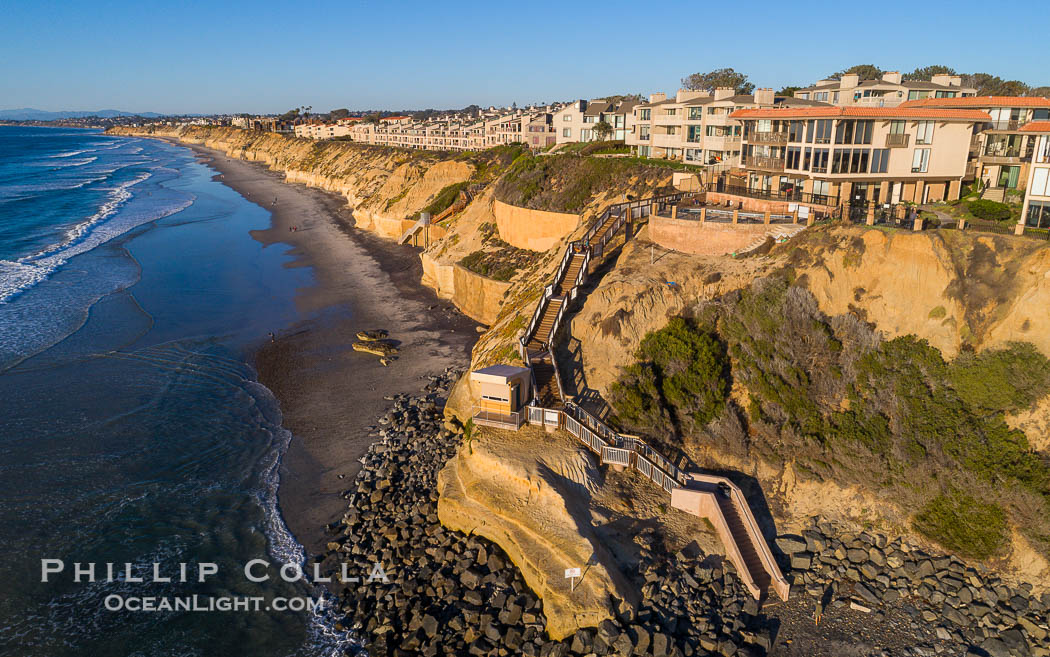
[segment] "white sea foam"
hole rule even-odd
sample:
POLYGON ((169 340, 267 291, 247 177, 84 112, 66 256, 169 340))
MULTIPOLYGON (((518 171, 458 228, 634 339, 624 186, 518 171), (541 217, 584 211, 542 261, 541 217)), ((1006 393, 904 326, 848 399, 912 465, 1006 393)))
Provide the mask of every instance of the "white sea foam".
POLYGON ((116 222, 107 222, 132 196, 131 188, 149 178, 152 174, 145 172, 139 176, 113 188, 105 201, 91 217, 66 231, 64 238, 61 242, 52 245, 35 254, 13 261, 0 261, 0 304, 9 302, 11 298, 43 280, 74 256, 84 253, 142 224, 171 215, 191 205, 194 199, 190 197, 170 205, 157 208, 152 212, 131 217, 128 221, 116 222))
POLYGON ((61 153, 52 155, 47 157, 52 158, 64 158, 82 154, 87 152, 91 152, 95 149, 88 149, 84 150, 78 150, 61 153))
POLYGON ((73 159, 63 159, 58 162, 45 160, 37 162, 33 162, 26 165, 31 167, 55 169, 85 166, 95 161, 99 158, 96 156, 89 156, 89 157, 73 159))

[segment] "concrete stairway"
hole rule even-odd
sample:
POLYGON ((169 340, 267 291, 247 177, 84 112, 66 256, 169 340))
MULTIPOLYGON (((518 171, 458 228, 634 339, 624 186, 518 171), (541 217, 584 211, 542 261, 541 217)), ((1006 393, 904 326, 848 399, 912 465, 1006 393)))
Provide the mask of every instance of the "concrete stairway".
POLYGON ((1004 203, 1005 202, 1006 188, 1002 187, 989 187, 982 191, 981 199, 988 200, 1004 203))
POLYGON ((689 472, 685 486, 672 491, 671 503, 673 507, 694 515, 708 519, 714 527, 725 547, 727 557, 735 566, 743 582, 755 598, 761 599, 771 587, 782 600, 787 600, 790 586, 782 574, 741 490, 727 478, 689 472))
POLYGON ((724 518, 743 560, 743 564, 755 585, 761 590, 767 590, 771 578, 765 568, 750 536, 745 528, 744 522, 739 513, 735 504, 729 498, 719 497, 718 502, 724 518))

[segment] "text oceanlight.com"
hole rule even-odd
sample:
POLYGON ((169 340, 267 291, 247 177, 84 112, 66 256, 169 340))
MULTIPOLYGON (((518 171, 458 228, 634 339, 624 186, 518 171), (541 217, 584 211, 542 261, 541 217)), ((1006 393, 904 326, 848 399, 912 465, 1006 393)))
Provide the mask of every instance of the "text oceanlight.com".
POLYGON ((279 597, 268 600, 259 596, 246 596, 242 597, 228 596, 215 597, 194 595, 186 596, 129 596, 112 594, 105 597, 104 606, 109 611, 156 612, 184 611, 199 612, 230 611, 307 611, 323 610, 325 603, 324 598, 294 597, 287 598, 279 597))

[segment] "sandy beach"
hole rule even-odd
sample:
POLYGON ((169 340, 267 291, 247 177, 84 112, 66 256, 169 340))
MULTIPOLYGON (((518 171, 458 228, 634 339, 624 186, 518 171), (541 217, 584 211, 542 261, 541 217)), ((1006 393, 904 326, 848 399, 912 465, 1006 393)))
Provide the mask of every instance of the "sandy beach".
POLYGON ((449 366, 467 367, 478 324, 458 312, 453 305, 420 284, 421 266, 417 251, 353 228, 353 216, 343 197, 301 185, 284 182, 283 176, 260 164, 233 159, 216 150, 174 142, 194 150, 202 161, 219 172, 217 179, 272 213, 272 226, 251 236, 271 248, 286 249, 295 258, 289 266, 313 268, 315 284, 298 292, 296 303, 301 318, 294 326, 279 332, 274 343, 264 334, 254 361, 261 381, 279 398, 285 426, 294 436, 282 463, 279 494, 281 511, 290 529, 312 555, 324 548, 324 525, 341 517, 347 503, 340 497, 360 467, 359 461, 370 443, 375 421, 388 404, 384 396, 418 391, 429 375, 442 372, 449 366), (378 328, 389 330, 391 338, 400 342, 400 358, 384 368, 375 356, 352 351, 356 331, 378 328))

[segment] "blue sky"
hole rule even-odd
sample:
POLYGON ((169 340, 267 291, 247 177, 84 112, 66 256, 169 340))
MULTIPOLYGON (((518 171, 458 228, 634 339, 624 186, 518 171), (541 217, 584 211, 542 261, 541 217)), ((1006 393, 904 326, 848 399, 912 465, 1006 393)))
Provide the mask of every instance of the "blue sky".
POLYGON ((983 71, 1035 85, 1050 85, 1050 2, 1026 0, 999 7, 978 2, 817 2, 806 5, 794 2, 598 2, 379 2, 359 0, 311 3, 257 1, 155 3, 119 1, 75 2, 5 0, 0 9, 0 108, 34 107, 47 110, 114 109, 167 112, 278 112, 303 104, 322 112, 336 107, 404 109, 523 104, 630 92, 673 91, 686 74, 728 66, 748 74, 759 87, 805 84, 852 64, 869 63, 906 72, 925 64, 945 64, 962 71, 983 71))

